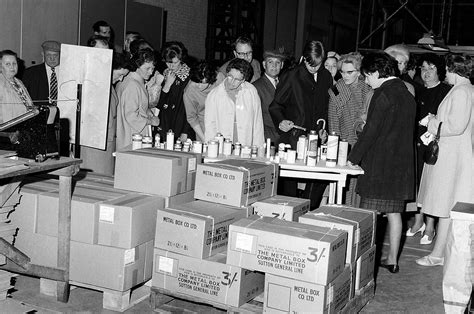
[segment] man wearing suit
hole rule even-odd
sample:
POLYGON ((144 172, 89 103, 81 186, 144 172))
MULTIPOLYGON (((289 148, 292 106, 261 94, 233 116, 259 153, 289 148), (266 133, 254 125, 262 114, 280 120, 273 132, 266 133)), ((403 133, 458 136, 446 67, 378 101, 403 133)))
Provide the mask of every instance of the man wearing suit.
POLYGON ((276 51, 272 51, 266 50, 263 55, 263 60, 262 64, 264 69, 264 75, 254 82, 252 83, 256 88, 260 98, 261 102, 265 138, 270 138, 273 144, 278 146, 279 135, 268 110, 270 105, 273 101, 276 87, 278 83, 278 77, 284 64, 284 55, 276 51))
POLYGON ((50 103, 51 104, 56 105, 58 87, 57 85, 59 74, 60 52, 60 43, 56 41, 45 41, 42 45, 43 52, 42 52, 44 63, 43 63, 27 68, 24 73, 22 80, 28 91, 33 101, 37 103, 46 104, 50 103), (43 101, 45 102, 36 102, 39 100, 43 101))

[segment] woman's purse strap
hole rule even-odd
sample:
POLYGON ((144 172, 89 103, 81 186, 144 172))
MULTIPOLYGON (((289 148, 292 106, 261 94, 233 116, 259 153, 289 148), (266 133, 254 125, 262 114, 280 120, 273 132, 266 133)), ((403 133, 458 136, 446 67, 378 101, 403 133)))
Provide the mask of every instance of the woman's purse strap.
POLYGON ((440 131, 442 123, 443 122, 440 122, 438 128, 437 133, 435 139, 437 142, 440 138, 440 131))

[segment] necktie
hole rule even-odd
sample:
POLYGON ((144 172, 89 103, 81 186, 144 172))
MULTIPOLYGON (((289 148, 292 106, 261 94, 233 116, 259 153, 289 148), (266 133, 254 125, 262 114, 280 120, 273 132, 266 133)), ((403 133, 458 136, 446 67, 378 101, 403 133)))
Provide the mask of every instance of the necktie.
POLYGON ((57 79, 55 71, 55 68, 51 68, 50 85, 50 91, 49 95, 50 99, 50 103, 52 103, 56 104, 58 94, 57 83, 57 79))
POLYGON ((279 81, 278 77, 275 77, 274 79, 274 83, 276 89, 277 84, 278 86, 279 81))

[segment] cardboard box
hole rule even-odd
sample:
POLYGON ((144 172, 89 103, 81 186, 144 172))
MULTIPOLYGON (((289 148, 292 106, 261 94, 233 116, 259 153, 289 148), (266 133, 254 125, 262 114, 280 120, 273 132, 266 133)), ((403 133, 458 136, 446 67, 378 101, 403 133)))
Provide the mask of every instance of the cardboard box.
POLYGON ((53 267, 57 267, 57 259, 58 241, 56 237, 49 236, 41 234, 31 232, 23 230, 19 230, 15 238, 14 247, 15 247, 27 255, 31 259, 31 263, 46 266, 53 267))
POLYGON ((187 165, 181 157, 151 154, 140 150, 131 151, 117 152, 116 156, 115 173, 115 181, 114 186, 115 188, 164 196, 170 196, 186 192, 187 165))
POLYGON ((265 277, 264 313, 334 313, 338 312, 348 303, 351 286, 351 272, 348 264, 342 273, 328 285, 321 285, 268 274, 265 277))
POLYGON ((280 195, 276 195, 271 197, 264 200, 253 203, 254 211, 255 214, 262 216, 277 218, 289 221, 297 221, 299 216, 303 215, 309 211, 310 207, 310 199, 305 199, 299 198, 280 195))
POLYGON ((376 211, 351 207, 340 205, 324 205, 300 217, 298 221, 302 223, 343 230, 348 232, 348 241, 346 257, 346 263, 353 263, 364 253, 374 245, 375 237, 377 213, 376 211))
POLYGON ((153 259, 153 241, 149 241, 131 249, 126 249, 107 246, 89 244, 71 241, 70 280, 74 283, 81 283, 118 291, 125 291, 133 287, 150 279, 153 259))
POLYGON ((376 252, 376 247, 375 245, 365 252, 358 258, 356 263, 354 283, 354 287, 355 293, 359 291, 367 285, 370 281, 374 279, 374 272, 376 252))
POLYGON ((153 240, 155 236, 157 210, 164 208, 164 198, 159 196, 154 196, 134 193, 111 201, 105 201, 99 204, 98 229, 98 244, 111 246, 129 249, 146 242, 153 240))
POLYGON ((145 148, 140 150, 145 152, 150 153, 161 155, 174 156, 181 157, 186 165, 187 178, 186 181, 186 191, 193 191, 195 188, 196 175, 197 165, 202 163, 202 155, 200 154, 189 152, 174 151, 162 149, 154 148, 145 148))
POLYGON ((347 237, 347 232, 339 230, 276 219, 254 215, 248 218, 242 219, 232 224, 229 231, 229 242, 227 254, 227 263, 248 269, 310 282, 325 285, 332 281, 343 271, 344 267, 347 237))
POLYGON ((194 190, 190 191, 172 196, 164 197, 165 199, 165 208, 168 207, 185 203, 191 202, 195 200, 194 195, 194 190))
POLYGON ((199 200, 158 210, 156 228, 155 247, 158 248, 198 258, 205 258, 220 252, 225 252, 227 249, 229 225, 239 219, 247 217, 253 213, 252 207, 242 208, 207 202, 199 200))
MULTIPOLYGON (((76 187, 73 193, 71 203, 71 240, 73 241, 96 244, 98 239, 99 204, 105 201, 116 199, 118 195, 115 193, 108 193, 91 189, 76 187)), ((38 195, 38 203, 36 232, 46 235, 57 237, 58 231, 58 219, 59 191, 44 193, 38 195)))
POLYGON ((276 194, 278 171, 278 164, 250 160, 234 159, 229 159, 213 163, 198 165, 197 172, 195 194, 195 198, 211 202, 219 203, 238 207, 243 206, 247 206, 257 201, 265 199, 276 194))
POLYGON ((238 307, 252 299, 263 291, 264 279, 264 274, 250 271, 237 267, 224 264, 226 259, 225 254, 218 254, 206 259, 202 260, 155 248, 154 269, 152 281, 152 285, 159 288, 217 303, 238 307))

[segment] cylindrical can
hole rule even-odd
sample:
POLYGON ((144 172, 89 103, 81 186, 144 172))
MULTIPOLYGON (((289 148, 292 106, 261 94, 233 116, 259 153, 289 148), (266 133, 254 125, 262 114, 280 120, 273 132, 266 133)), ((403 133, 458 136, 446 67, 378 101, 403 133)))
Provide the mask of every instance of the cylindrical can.
POLYGON ((218 142, 218 154, 222 154, 223 153, 223 149, 224 137, 221 133, 217 133, 215 137, 215 138, 218 142))
POLYGON ((177 142, 178 143, 174 144, 174 151, 182 151, 182 144, 177 142))
POLYGON ((322 145, 321 146, 320 159, 326 161, 327 157, 327 146, 328 145, 324 144, 322 145))
POLYGON ((229 139, 225 139, 225 140, 223 144, 223 155, 228 156, 230 156, 232 153, 232 141, 229 139))
POLYGON ((285 159, 285 143, 279 143, 278 148, 278 155, 279 159, 285 159))
POLYGON ((305 135, 301 135, 298 139, 297 146, 297 150, 296 148, 297 153, 297 157, 295 157, 299 160, 304 160, 306 151, 306 137, 305 135))
POLYGON ((241 154, 241 144, 237 142, 234 145, 234 156, 240 156, 241 154))
POLYGON ((267 138, 266 143, 265 150, 266 154, 265 154, 267 159, 269 159, 271 155, 271 139, 269 138, 267 138))
POLYGON ((217 158, 219 153, 218 150, 219 144, 217 140, 212 140, 208 142, 207 156, 210 158, 217 158))
POLYGON ((309 150, 310 145, 311 147, 311 142, 315 141, 316 145, 316 149, 317 148, 318 142, 319 137, 317 131, 313 130, 311 130, 308 134, 308 152, 309 150))
POLYGON ((317 160, 317 149, 318 151, 317 144, 317 140, 315 140, 313 139, 309 144, 307 155, 306 165, 309 166, 316 166, 317 160))
POLYGON ((251 148, 248 146, 243 146, 241 149, 241 157, 244 158, 250 158, 251 156, 251 148))
POLYGON ((160 134, 158 133, 156 133, 154 137, 154 147, 159 148, 160 146, 160 139, 161 141, 160 134))
POLYGON ((258 146, 254 145, 252 146, 251 147, 251 158, 257 158, 258 152, 258 146))
POLYGON ((152 140, 153 141, 151 136, 144 136, 142 139, 142 148, 152 148, 153 146, 152 140))
POLYGON ((326 166, 331 167, 335 167, 337 163, 338 153, 338 148, 339 136, 334 133, 336 132, 330 132, 332 133, 328 135, 327 149, 326 166))
POLYGON ((202 153, 203 147, 202 142, 200 141, 194 141, 193 144, 193 152, 196 153, 202 153))
POLYGON ((189 142, 185 142, 183 145, 182 150, 184 152, 189 152, 190 150, 191 144, 190 146, 189 142))
POLYGON ((290 149, 287 152, 287 163, 295 163, 296 157, 296 153, 298 153, 294 150, 290 149))
POLYGON ((166 139, 166 149, 169 150, 173 150, 174 148, 174 133, 171 129, 167 132, 166 139))
POLYGON ((341 139, 340 143, 339 141, 338 159, 337 164, 340 166, 346 166, 347 164, 348 149, 349 145, 347 141, 343 139, 341 139))
POLYGON ((208 148, 208 143, 203 143, 203 147, 202 152, 203 154, 207 154, 208 148))
POLYGON ((143 138, 141 134, 140 133, 136 133, 132 135, 132 149, 134 150, 142 148, 142 138, 143 138))

